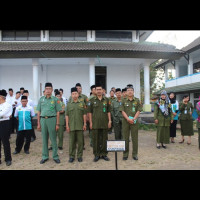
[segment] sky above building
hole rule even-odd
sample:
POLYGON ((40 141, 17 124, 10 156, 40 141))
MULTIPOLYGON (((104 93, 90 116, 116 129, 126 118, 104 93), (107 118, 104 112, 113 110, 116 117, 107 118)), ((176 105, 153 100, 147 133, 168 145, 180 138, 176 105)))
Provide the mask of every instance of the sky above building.
POLYGON ((198 30, 186 30, 172 31, 168 30, 164 31, 164 30, 162 31, 153 31, 153 32, 146 41, 153 42, 159 42, 161 43, 174 45, 177 49, 180 49, 186 46, 197 38, 200 37, 200 31, 198 30))

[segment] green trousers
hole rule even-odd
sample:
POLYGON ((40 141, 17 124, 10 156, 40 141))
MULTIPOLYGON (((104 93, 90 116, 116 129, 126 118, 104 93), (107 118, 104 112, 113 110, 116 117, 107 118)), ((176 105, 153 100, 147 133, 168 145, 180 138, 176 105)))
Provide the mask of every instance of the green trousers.
POLYGON ((93 142, 93 153, 95 157, 98 156, 107 156, 108 152, 107 151, 107 147, 108 133, 108 129, 94 129, 92 130, 93 142))
POLYGON ((87 122, 87 128, 89 131, 90 145, 93 145, 92 132, 92 130, 90 128, 90 124, 91 123, 87 122))
POLYGON ((127 121, 123 120, 122 123, 122 128, 123 138, 125 141, 125 151, 123 153, 123 157, 128 157, 129 153, 129 140, 130 134, 131 132, 132 144, 132 157, 137 156, 138 152, 138 122, 135 124, 129 124, 127 121))
MULTIPOLYGON (((63 147, 63 143, 64 131, 64 125, 60 125, 59 128, 59 129, 56 133, 58 141, 58 147, 63 147)), ((49 146, 52 147, 52 144, 49 146)))
POLYGON ((58 147, 57 148, 56 133, 56 117, 51 117, 53 118, 44 119, 46 118, 41 118, 40 123, 41 124, 42 140, 43 144, 42 149, 42 159, 44 159, 44 160, 49 158, 48 141, 49 137, 52 145, 53 154, 53 158, 54 160, 59 158, 58 155, 57 151, 58 147))
POLYGON ((119 121, 119 123, 115 123, 114 121, 114 126, 115 140, 121 140, 122 138, 122 121, 119 121))
POLYGON ((198 136, 199 148, 200 150, 200 128, 198 128, 198 136))
POLYGON ((84 140, 83 130, 78 130, 74 131, 70 131, 69 140, 69 154, 70 158, 75 158, 76 152, 76 144, 78 144, 77 157, 77 158, 81 158, 83 154, 83 150, 84 140))

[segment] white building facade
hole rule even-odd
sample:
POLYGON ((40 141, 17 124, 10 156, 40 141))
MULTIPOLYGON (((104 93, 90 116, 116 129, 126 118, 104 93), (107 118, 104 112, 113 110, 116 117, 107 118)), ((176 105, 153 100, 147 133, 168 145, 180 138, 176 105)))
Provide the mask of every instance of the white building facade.
POLYGON ((182 101, 182 97, 186 94, 190 95, 190 100, 193 105, 197 105, 195 104, 199 101, 200 91, 200 37, 196 39, 191 43, 182 49, 185 53, 186 54, 179 59, 170 61, 168 60, 164 61, 156 66, 157 67, 164 67, 165 71, 165 88, 167 92, 175 92, 177 95, 177 100, 182 101), (169 72, 173 72, 174 76, 173 77, 169 77, 169 72))
POLYGON ((121 31, 113 30, 101 30, 70 31, 66 30, 62 31, 55 30, 25 31, 12 31, 0 30, 0 88, 3 89, 13 88, 14 92, 18 91, 21 86, 29 90, 30 97, 34 102, 36 106, 38 101, 41 96, 46 82, 52 82, 54 89, 62 88, 64 91, 64 96, 69 99, 71 87, 74 87, 76 83, 81 83, 83 89, 83 93, 89 96, 90 92, 90 86, 97 83, 101 83, 106 89, 108 95, 111 87, 120 88, 124 88, 128 84, 133 84, 136 97, 140 98, 140 70, 144 67, 145 93, 144 111, 149 112, 150 109, 149 65, 154 61, 161 58, 168 59, 179 58, 182 54, 182 52, 168 45, 146 43, 145 40, 153 31, 147 31, 125 30, 121 31))

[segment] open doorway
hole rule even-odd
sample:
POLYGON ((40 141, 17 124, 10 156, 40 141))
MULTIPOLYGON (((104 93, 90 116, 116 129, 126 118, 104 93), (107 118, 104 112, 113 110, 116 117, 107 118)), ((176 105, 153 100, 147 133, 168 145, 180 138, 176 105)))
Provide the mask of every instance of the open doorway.
POLYGON ((95 85, 99 84, 103 86, 106 90, 107 92, 107 77, 106 79, 107 75, 107 67, 103 66, 105 67, 99 66, 101 67, 97 66, 95 68, 95 85))

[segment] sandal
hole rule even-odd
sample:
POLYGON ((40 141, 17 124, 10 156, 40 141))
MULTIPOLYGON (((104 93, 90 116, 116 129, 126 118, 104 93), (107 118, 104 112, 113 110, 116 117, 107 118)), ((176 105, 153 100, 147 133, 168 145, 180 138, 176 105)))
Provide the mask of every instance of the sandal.
POLYGON ((180 142, 178 143, 184 143, 184 139, 180 142))

